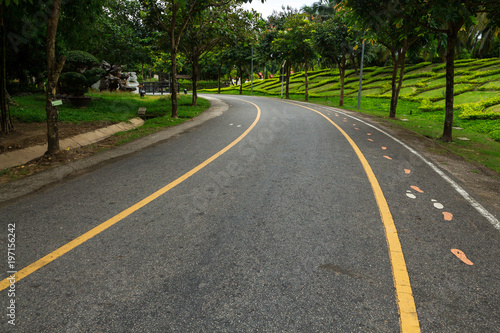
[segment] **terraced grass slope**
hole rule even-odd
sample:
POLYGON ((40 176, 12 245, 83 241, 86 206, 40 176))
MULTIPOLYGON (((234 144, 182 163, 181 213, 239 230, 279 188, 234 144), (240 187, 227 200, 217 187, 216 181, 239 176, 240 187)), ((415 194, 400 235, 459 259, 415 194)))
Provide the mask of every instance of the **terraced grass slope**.
MULTIPOLYGON (((456 140, 451 143, 444 143, 447 149, 469 160, 477 162, 500 174, 500 59, 484 59, 482 60, 461 60, 456 62, 454 101, 455 110, 454 125, 454 136, 456 140)), ((404 79, 397 111, 397 119, 386 119, 398 126, 406 128, 431 139, 438 140, 442 134, 444 117, 445 89, 445 64, 420 63, 406 68, 404 79)), ((391 67, 379 68, 373 67, 364 69, 362 91, 361 112, 369 114, 373 116, 387 118, 389 113, 391 90, 391 67)), ((309 72, 309 97, 310 102, 332 106, 337 106, 339 102, 340 88, 338 70, 327 69, 309 72)), ((353 70, 346 72, 344 108, 358 112, 357 103, 359 77, 353 70)), ((254 81, 253 90, 254 95, 274 96, 278 97, 281 93, 281 83, 276 79, 254 81)), ((304 72, 291 75, 290 99, 300 100, 304 98, 304 72)), ((239 86, 223 88, 222 93, 239 94, 239 86)), ((250 94, 250 83, 243 85, 243 94, 250 94)), ((204 92, 217 92, 217 89, 211 89, 204 92)))
MULTIPOLYGON (((472 59, 455 61, 455 108, 462 119, 500 119, 500 58, 476 60, 472 59)), ((423 112, 443 110, 445 101, 445 64, 435 64, 424 62, 406 68, 400 99, 420 103, 419 110, 423 112)), ((365 68, 363 74, 362 97, 390 99, 391 94, 391 79, 392 67, 373 67, 365 68)), ((338 70, 326 69, 308 73, 309 83, 309 94, 310 98, 319 97, 333 97, 341 95, 338 70)), ((254 93, 266 95, 281 95, 281 84, 278 77, 273 79, 254 81, 253 86, 254 93)), ((359 77, 354 70, 347 70, 345 84, 345 97, 357 97, 359 82, 359 77)), ((290 94, 304 94, 305 90, 304 79, 304 72, 299 72, 292 75, 290 79, 290 94)), ((234 86, 221 89, 227 93, 239 93, 239 87, 234 86)), ((243 90, 250 91, 251 87, 249 83, 243 85, 243 90)), ((208 89, 203 92, 216 92, 218 89, 208 89)))

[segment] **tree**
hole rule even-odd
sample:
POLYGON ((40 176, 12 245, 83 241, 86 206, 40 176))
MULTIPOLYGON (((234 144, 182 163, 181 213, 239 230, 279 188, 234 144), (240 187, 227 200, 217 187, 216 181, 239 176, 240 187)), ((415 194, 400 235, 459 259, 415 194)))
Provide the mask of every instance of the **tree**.
POLYGON ((494 22, 488 18, 486 13, 479 13, 476 18, 476 24, 467 29, 461 29, 458 36, 460 44, 460 48, 466 52, 465 56, 469 56, 475 58, 495 57, 498 56, 498 52, 495 48, 495 40, 500 34, 500 28, 494 24, 494 22))
POLYGON ((177 85, 176 81, 177 71, 177 56, 179 47, 183 33, 190 20, 202 14, 207 9, 211 7, 220 7, 237 0, 141 0, 145 7, 149 16, 149 21, 154 29, 165 32, 168 38, 169 49, 171 56, 172 93, 171 97, 172 105, 172 117, 177 119, 177 85))
POLYGON ((391 55, 393 67, 391 86, 391 104, 389 117, 394 118, 396 114, 398 100, 403 80, 404 74, 406 55, 409 49, 422 35, 420 27, 413 22, 408 20, 403 20, 403 15, 409 9, 398 0, 383 0, 379 1, 361 0, 346 0, 346 5, 349 9, 351 16, 358 24, 373 39, 387 48, 391 55))
POLYGON ((345 73, 347 66, 347 61, 354 48, 355 31, 349 28, 345 19, 341 14, 322 22, 318 22, 314 36, 315 46, 319 53, 323 58, 331 61, 336 64, 339 71, 340 81, 340 95, 339 106, 343 106, 344 98, 344 87, 345 73))
POLYGON ((6 134, 10 133, 14 129, 13 124, 11 119, 9 106, 7 100, 8 92, 7 94, 6 55, 6 32, 4 24, 4 3, 0 3, 0 36, 2 44, 2 48, 0 51, 0 100, 0 106, 1 114, 0 112, 1 133, 6 134))
POLYGON ((0 52, 0 127, 1 133, 6 134, 10 133, 14 128, 11 117, 9 105, 8 103, 9 95, 7 91, 7 54, 6 50, 7 46, 6 31, 6 24, 4 19, 8 14, 5 8, 10 7, 11 4, 19 6, 21 2, 25 2, 27 0, 12 0, 12 4, 10 1, 0 1, 0 38, 2 46, 0 52))
POLYGON ((306 15, 301 14, 290 17, 286 20, 284 25, 285 31, 277 39, 282 39, 281 44, 285 41, 286 46, 290 51, 290 60, 294 63, 303 63, 305 71, 305 101, 308 101, 308 68, 310 59, 315 57, 315 51, 313 47, 312 37, 314 29, 313 25, 306 15))
POLYGON ((493 0, 451 0, 447 1, 437 0, 408 0, 408 11, 402 15, 406 19, 416 23, 436 33, 443 33, 447 35, 446 54, 446 86, 445 109, 445 116, 443 133, 441 139, 446 142, 453 141, 452 135, 453 125, 454 83, 454 65, 458 36, 459 32, 463 27, 468 28, 475 24, 475 18, 478 13, 486 13, 497 25, 500 20, 500 2, 493 0))
POLYGON ((59 77, 65 62, 65 57, 61 56, 56 60, 56 38, 57 30, 61 8, 61 0, 53 0, 50 8, 50 12, 47 24, 46 46, 47 60, 47 71, 46 104, 47 126, 47 130, 48 148, 46 154, 52 154, 59 150, 58 125, 58 112, 57 107, 52 105, 52 101, 55 99, 56 89, 59 77))
POLYGON ((105 0, 105 3, 101 10, 102 14, 96 16, 93 23, 95 36, 89 40, 89 46, 87 51, 97 57, 108 62, 113 65, 136 64, 142 64, 149 61, 149 47, 152 43, 155 37, 155 32, 148 31, 141 16, 140 4, 136 1, 126 0, 105 0))
POLYGON ((263 21, 261 22, 265 25, 261 31, 259 38, 259 43, 257 49, 257 53, 259 57, 262 61, 271 63, 271 71, 274 75, 274 62, 279 60, 273 52, 272 45, 273 40, 277 37, 278 33, 277 32, 276 27, 263 21))
MULTIPOLYGON (((229 33, 226 35, 225 40, 227 47, 223 52, 222 58, 228 63, 236 67, 238 75, 240 79, 240 90, 239 94, 241 95, 242 91, 244 71, 251 62, 252 46, 256 44, 257 40, 257 34, 255 29, 260 16, 254 11, 245 11, 240 8, 236 10, 236 13, 235 19, 230 20, 228 28, 229 33)), ((254 74, 249 72, 250 76, 254 74)))
POLYGON ((267 18, 271 27, 276 33, 276 35, 272 41, 272 45, 271 50, 273 54, 273 58, 277 60, 280 67, 280 81, 286 80, 285 87, 285 98, 289 100, 290 78, 292 66, 290 58, 292 50, 288 48, 284 40, 278 40, 280 36, 285 30, 285 24, 287 20, 299 14, 300 11, 290 6, 282 6, 282 12, 273 11, 272 15, 267 18))
POLYGON ((239 15, 235 12, 234 4, 227 4, 218 8, 208 8, 203 14, 193 18, 190 22, 185 32, 183 40, 181 42, 181 46, 192 65, 192 105, 197 106, 197 82, 199 78, 199 63, 202 58, 224 39, 229 33, 230 28, 233 24, 241 21, 239 15))
POLYGON ((310 6, 306 5, 302 7, 302 11, 310 16, 311 19, 315 19, 326 20, 336 15, 337 12, 336 7, 340 0, 320 0, 315 2, 310 6))

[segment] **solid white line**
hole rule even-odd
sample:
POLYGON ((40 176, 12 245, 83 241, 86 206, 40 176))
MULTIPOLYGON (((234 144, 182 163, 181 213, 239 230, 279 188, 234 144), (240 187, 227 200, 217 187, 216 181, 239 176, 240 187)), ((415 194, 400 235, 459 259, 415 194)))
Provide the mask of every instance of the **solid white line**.
POLYGON ((395 141, 400 144, 405 148, 418 157, 426 164, 430 167, 440 176, 446 181, 467 201, 484 217, 493 225, 493 227, 500 231, 500 221, 477 201, 466 191, 458 184, 447 175, 439 168, 434 164, 428 160, 418 152, 403 142, 381 129, 363 120, 346 113, 339 109, 332 107, 321 107, 327 109, 332 109, 336 112, 340 113, 364 124, 384 134, 395 141))

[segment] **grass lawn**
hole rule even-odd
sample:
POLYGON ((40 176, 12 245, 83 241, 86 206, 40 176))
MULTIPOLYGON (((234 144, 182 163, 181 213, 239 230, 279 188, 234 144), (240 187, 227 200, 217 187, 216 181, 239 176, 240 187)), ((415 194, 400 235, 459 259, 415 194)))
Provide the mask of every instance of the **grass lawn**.
MULTIPOLYGON (((491 98, 498 97, 499 95, 498 91, 479 91, 481 92, 473 91, 469 91, 471 92, 467 92, 454 96, 454 101, 455 105, 469 103, 476 103, 481 101, 490 99, 491 98)), ((442 105, 444 108, 445 102, 445 100, 441 100, 437 102, 438 105, 442 105)))
MULTIPOLYGON (((138 108, 146 107, 148 115, 156 115, 156 118, 147 119, 142 127, 129 131, 114 134, 123 138, 120 143, 126 142, 142 136, 156 132, 164 128, 184 122, 198 115, 209 107, 209 102, 203 98, 198 98, 196 107, 191 106, 191 96, 181 95, 178 104, 178 119, 170 118, 171 110, 171 100, 166 96, 146 96, 142 99, 138 94, 124 93, 89 93, 94 98, 86 109, 76 109, 66 104, 58 107, 60 122, 75 123, 108 121, 113 122, 119 122, 126 121, 137 116, 138 108)), ((13 97, 19 106, 11 106, 11 116, 21 122, 46 122, 45 95, 30 95, 21 97, 13 97)))

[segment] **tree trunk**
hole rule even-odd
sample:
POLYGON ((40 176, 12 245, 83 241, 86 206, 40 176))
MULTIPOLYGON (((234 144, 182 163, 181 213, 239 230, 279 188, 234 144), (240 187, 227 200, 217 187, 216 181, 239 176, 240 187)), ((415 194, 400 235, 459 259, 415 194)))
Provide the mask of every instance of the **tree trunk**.
POLYGON ((344 56, 341 62, 338 63, 338 66, 340 78, 340 93, 339 106, 343 106, 344 102, 344 88, 345 76, 346 60, 345 56, 344 56))
POLYGON ((46 94, 46 104, 47 130, 48 148, 46 154, 53 154, 59 150, 58 125, 58 111, 56 107, 52 105, 52 100, 55 98, 57 83, 66 58, 62 57, 58 60, 56 60, 55 51, 55 46, 57 30, 61 6, 61 0, 53 0, 50 13, 50 16, 47 22, 47 31, 46 40, 48 75, 46 94))
POLYGON ((305 100, 307 103, 308 99, 308 61, 306 52, 304 52, 305 62, 305 100))
POLYGON ((289 87, 290 77, 291 65, 289 61, 287 61, 286 66, 286 99, 290 99, 289 94, 289 87))
POLYGON ((391 52, 391 56, 393 63, 393 67, 391 83, 391 99, 390 112, 389 117, 391 118, 395 118, 397 105, 398 100, 397 102, 398 97, 396 92, 397 88, 397 84, 396 83, 397 79, 398 67, 398 58, 395 50, 390 50, 391 52))
POLYGON ((1 112, 0 113, 1 133, 6 134, 10 133, 14 129, 13 124, 10 115, 10 109, 8 103, 7 83, 6 72, 6 35, 3 17, 4 17, 4 5, 3 2, 0 6, 0 30, 1 28, 0 37, 2 40, 2 48, 0 51, 0 92, 1 96, 0 105, 1 112))
POLYGON ((179 6, 179 4, 172 0, 172 16, 170 29, 171 55, 171 64, 172 68, 171 69, 172 73, 171 82, 171 107, 172 105, 171 114, 171 118, 178 118, 178 114, 177 91, 177 60, 176 55, 177 57, 178 44, 176 43, 175 32, 177 13, 179 6))
POLYGON ((457 39, 458 32, 462 24, 458 24, 455 26, 450 26, 447 36, 446 68, 446 86, 445 109, 445 116, 443 133, 441 139, 446 142, 453 142, 452 133, 453 122, 454 88, 454 72, 455 50, 457 39))
POLYGON ((223 63, 221 62, 219 67, 218 68, 218 94, 222 93, 221 92, 221 69, 223 65, 223 63))
POLYGON ((171 51, 172 72, 171 83, 171 103, 172 107, 171 114, 171 118, 178 118, 178 114, 177 109, 178 111, 177 94, 177 70, 176 66, 177 64, 176 57, 177 49, 171 51))
POLYGON ((197 104, 197 82, 199 70, 198 61, 199 58, 195 55, 192 60, 192 106, 196 106, 197 104))
MULTIPOLYGON (((399 67, 399 77, 395 93, 394 118, 395 116, 398 102, 401 89, 404 76, 405 66, 406 54, 408 46, 406 42, 405 41, 405 46, 400 55, 398 59, 399 67)), ((392 104, 391 106, 391 113, 392 111, 392 104)))
POLYGON ((171 118, 178 118, 178 114, 177 91, 177 71, 176 64, 177 66, 176 57, 176 52, 172 51, 171 54, 172 54, 171 58, 172 64, 172 68, 171 89, 171 103, 172 107, 171 114, 171 118))
POLYGON ((242 91, 243 81, 242 77, 243 71, 241 64, 239 67, 239 78, 240 84, 239 91, 239 95, 242 95, 242 91))

